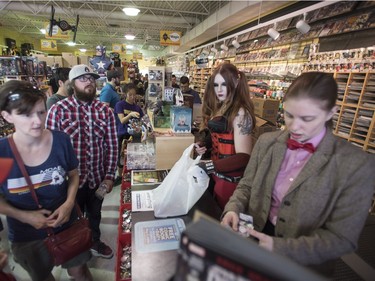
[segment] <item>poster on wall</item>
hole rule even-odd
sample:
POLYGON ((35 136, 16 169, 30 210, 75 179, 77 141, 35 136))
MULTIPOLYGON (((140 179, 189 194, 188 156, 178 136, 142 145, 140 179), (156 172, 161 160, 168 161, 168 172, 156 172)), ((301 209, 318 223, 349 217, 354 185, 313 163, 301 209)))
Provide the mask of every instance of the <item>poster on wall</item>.
POLYGON ((45 23, 45 31, 46 29, 45 38, 48 39, 52 39, 50 38, 57 39, 67 39, 69 38, 69 34, 68 31, 63 31, 56 25, 53 26, 52 31, 52 36, 49 36, 49 32, 50 25, 49 23, 45 23))
POLYGON ((57 51, 57 44, 56 40, 49 40, 41 39, 41 50, 50 51, 57 51))
POLYGON ((181 32, 175 31, 160 30, 160 45, 165 46, 171 46, 169 45, 176 46, 180 46, 181 36, 181 32))
POLYGON ((133 59, 135 59, 139 60, 143 58, 143 57, 142 53, 133 53, 133 59))
POLYGON ((116 52, 118 53, 122 52, 123 49, 122 44, 112 44, 112 52, 116 52))

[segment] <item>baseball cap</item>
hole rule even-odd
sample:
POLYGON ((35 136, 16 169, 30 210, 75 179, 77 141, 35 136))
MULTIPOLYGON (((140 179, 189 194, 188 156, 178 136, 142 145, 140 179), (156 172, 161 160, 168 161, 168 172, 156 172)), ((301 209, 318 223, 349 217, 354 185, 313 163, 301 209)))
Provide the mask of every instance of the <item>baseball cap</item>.
POLYGON ((13 159, 11 158, 0 158, 0 184, 6 179, 12 167, 13 163, 13 159))
POLYGON ((98 79, 100 76, 92 71, 87 65, 81 64, 79 65, 77 65, 73 66, 69 73, 69 80, 71 80, 71 81, 79 77, 87 74, 91 75, 96 79, 98 79))

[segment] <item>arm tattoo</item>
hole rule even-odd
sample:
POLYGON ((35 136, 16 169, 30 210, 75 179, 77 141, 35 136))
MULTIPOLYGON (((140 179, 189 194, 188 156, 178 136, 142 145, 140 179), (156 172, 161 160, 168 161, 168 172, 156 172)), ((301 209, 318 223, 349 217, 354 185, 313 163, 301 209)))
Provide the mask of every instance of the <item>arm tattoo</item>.
POLYGON ((248 116, 243 116, 237 125, 238 128, 240 128, 240 134, 245 135, 250 135, 252 130, 252 119, 248 116))

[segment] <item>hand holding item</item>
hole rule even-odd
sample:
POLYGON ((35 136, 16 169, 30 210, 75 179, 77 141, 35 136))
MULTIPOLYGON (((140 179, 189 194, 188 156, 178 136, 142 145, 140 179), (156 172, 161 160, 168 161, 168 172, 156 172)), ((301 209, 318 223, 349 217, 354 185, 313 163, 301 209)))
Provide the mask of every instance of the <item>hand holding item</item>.
POLYGON ((139 112, 133 111, 130 113, 131 116, 135 118, 139 118, 140 116, 139 112))
POLYGON ((25 223, 27 223, 31 225, 36 229, 42 229, 48 227, 48 217, 51 213, 51 211, 44 209, 38 209, 40 210, 30 211, 21 211, 23 212, 21 221, 25 223))
POLYGON ((58 227, 67 222, 68 222, 71 214, 72 208, 75 205, 69 202, 66 202, 63 204, 52 213, 47 219, 47 225, 50 227, 54 227, 52 228, 58 227))
POLYGON ((266 249, 270 251, 273 251, 273 239, 272 237, 265 234, 257 231, 253 229, 251 229, 250 231, 249 229, 249 234, 253 237, 257 238, 259 241, 259 246, 264 247, 262 248, 266 249))
POLYGON ((224 215, 224 216, 221 222, 221 225, 225 226, 234 230, 234 231, 238 231, 239 217, 236 212, 230 211, 224 215))
POLYGON ((195 143, 195 151, 200 155, 201 155, 205 154, 207 150, 206 146, 203 145, 202 142, 199 142, 195 143))

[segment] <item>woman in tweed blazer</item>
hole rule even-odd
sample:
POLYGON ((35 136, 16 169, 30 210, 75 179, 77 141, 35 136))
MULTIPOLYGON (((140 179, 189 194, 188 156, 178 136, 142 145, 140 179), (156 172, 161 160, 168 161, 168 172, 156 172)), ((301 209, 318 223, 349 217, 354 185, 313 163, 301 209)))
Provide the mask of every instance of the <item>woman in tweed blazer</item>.
POLYGON ((301 75, 293 82, 284 98, 285 119, 287 130, 261 135, 254 148, 243 178, 225 208, 222 224, 232 227, 236 232, 238 228, 238 213, 247 213, 253 216, 255 229, 250 231, 250 235, 258 239, 260 246, 279 254, 283 255, 326 275, 333 274, 334 262, 341 256, 356 250, 358 239, 367 217, 375 186, 374 157, 332 134, 329 125, 336 109, 337 85, 331 74, 309 72, 301 75), (304 145, 309 142, 313 145, 304 145))

